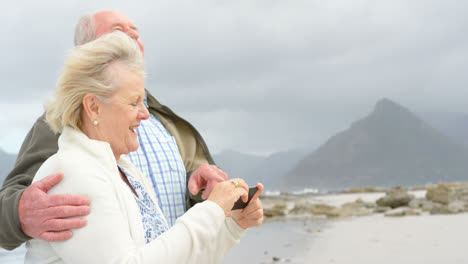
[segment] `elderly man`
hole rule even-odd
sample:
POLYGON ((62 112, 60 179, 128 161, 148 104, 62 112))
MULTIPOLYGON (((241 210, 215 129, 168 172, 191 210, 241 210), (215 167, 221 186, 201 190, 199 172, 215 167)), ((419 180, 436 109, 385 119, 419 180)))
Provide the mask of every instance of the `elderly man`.
MULTIPOLYGON (((35 173, 46 159, 56 153, 58 136, 53 133, 44 121, 44 116, 41 116, 29 132, 21 148, 14 168, 7 177, 0 192, 1 211, 0 216, 0 246, 6 249, 14 249, 32 237, 50 241, 60 241, 69 239, 72 235, 71 229, 83 227, 87 224, 84 217, 90 212, 89 208, 90 200, 86 197, 76 194, 48 195, 47 191, 59 182, 65 176, 58 172, 30 185, 35 173)), ((155 191, 159 204, 168 220, 170 225, 189 208, 202 198, 206 198, 216 183, 227 179, 227 175, 216 167, 205 143, 200 135, 192 125, 178 116, 166 106, 160 104, 147 90, 145 103, 151 115, 148 120, 141 122, 141 126, 137 131, 141 148, 129 155, 133 163, 146 175, 155 191), (201 189, 205 189, 201 197, 195 197, 201 189)), ((119 30, 136 40, 143 53, 144 48, 136 28, 128 17, 117 11, 105 10, 81 18, 75 30, 75 46, 94 40, 105 34, 119 30)))

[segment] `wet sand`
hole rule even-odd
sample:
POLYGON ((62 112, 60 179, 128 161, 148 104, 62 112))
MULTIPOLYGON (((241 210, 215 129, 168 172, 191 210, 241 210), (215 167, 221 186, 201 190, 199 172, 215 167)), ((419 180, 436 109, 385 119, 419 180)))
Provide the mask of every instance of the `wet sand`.
POLYGON ((314 234, 319 233, 326 228, 327 220, 321 219, 309 220, 311 219, 292 219, 287 221, 267 221, 262 226, 250 229, 242 239, 240 243, 230 252, 221 263, 224 264, 236 264, 240 263, 247 264, 256 264, 279 263, 285 262, 295 264, 302 264, 311 263, 308 259, 307 254, 312 248, 314 244, 314 234))
POLYGON ((396 218, 377 215, 347 219, 332 222, 325 231, 314 236, 313 245, 305 258, 311 263, 358 264, 376 264, 415 263, 436 264, 445 263, 449 264, 468 263, 468 254, 466 254, 466 245, 468 245, 468 213, 452 215, 436 215, 408 216, 396 218))

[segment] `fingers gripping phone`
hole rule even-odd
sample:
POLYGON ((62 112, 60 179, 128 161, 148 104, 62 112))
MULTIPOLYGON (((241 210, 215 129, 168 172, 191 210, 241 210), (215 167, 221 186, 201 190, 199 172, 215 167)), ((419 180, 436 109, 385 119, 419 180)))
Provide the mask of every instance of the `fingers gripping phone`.
POLYGON ((234 205, 232 209, 232 210, 236 210, 245 208, 251 200, 255 194, 258 190, 258 188, 256 187, 251 187, 250 189, 249 187, 248 197, 248 201, 244 203, 240 197, 234 205))

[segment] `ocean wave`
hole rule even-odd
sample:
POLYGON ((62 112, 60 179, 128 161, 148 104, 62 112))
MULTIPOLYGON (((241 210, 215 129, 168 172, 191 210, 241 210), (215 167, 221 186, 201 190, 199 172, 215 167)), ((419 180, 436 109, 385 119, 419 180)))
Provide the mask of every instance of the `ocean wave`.
POLYGON ((282 191, 280 190, 265 190, 262 195, 266 197, 272 197, 291 196, 300 196, 318 194, 323 194, 328 192, 326 191, 313 188, 303 188, 305 189, 295 190, 282 191))

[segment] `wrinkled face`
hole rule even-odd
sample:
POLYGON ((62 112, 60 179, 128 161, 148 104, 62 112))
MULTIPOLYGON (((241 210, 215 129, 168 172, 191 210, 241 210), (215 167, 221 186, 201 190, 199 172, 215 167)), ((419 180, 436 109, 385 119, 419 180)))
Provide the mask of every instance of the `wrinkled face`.
POLYGON ((94 14, 94 18, 96 22, 96 37, 98 38, 103 35, 110 33, 116 30, 122 31, 130 37, 136 40, 139 46, 142 53, 144 53, 144 47, 139 37, 138 31, 137 29, 127 16, 117 11, 111 10, 104 10, 106 11, 101 11, 94 14))
POLYGON ((143 102, 145 95, 144 84, 144 80, 142 76, 126 69, 119 69, 115 82, 118 88, 117 92, 105 102, 100 104, 100 112, 98 118, 99 123, 98 127, 100 139, 109 143, 116 158, 123 154, 127 154, 137 150, 139 145, 136 132, 135 131, 140 124, 141 120, 145 120, 149 118, 149 113, 143 102))

